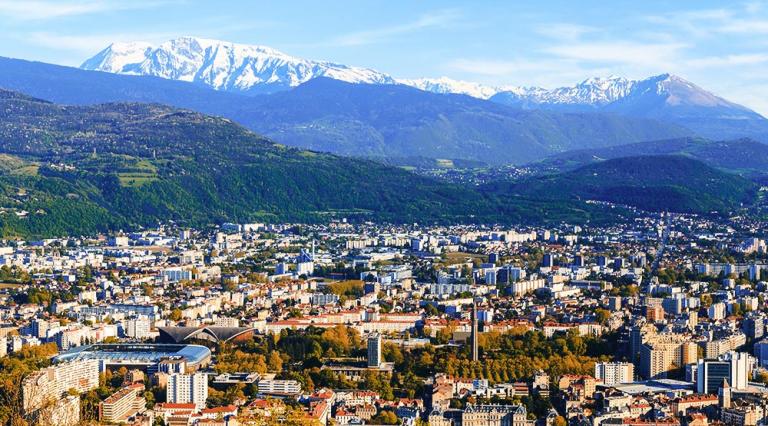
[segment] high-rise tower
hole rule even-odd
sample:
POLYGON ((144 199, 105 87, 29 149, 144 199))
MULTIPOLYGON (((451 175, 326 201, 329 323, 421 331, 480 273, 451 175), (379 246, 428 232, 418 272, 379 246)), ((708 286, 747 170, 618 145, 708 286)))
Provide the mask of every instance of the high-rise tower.
POLYGON ((472 350, 471 348, 472 356, 472 361, 479 361, 478 336, 478 320, 477 307, 475 302, 473 300, 472 321, 471 338, 472 350))
POLYGON ((377 368, 381 367, 382 361, 382 341, 380 333, 373 333, 368 336, 367 343, 367 364, 369 368, 377 368))

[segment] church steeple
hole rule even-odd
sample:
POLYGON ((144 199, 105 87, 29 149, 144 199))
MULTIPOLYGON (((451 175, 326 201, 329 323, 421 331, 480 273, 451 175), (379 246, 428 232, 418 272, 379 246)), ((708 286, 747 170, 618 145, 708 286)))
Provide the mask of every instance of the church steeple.
POLYGON ((722 385, 719 390, 718 393, 719 404, 721 408, 731 408, 731 393, 732 391, 727 379, 723 379, 722 385))

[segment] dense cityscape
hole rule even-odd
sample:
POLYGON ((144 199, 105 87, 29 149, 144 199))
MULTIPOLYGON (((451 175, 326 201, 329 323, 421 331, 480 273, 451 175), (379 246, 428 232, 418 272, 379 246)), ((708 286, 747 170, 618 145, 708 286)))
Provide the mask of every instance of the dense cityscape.
POLYGON ((429 227, 335 221, 325 225, 224 224, 212 229, 188 229, 171 225, 151 230, 83 238, 6 241, 0 252, 3 295, 0 346, 4 420, 22 416, 38 424, 74 425, 85 420, 136 425, 328 424, 545 425, 586 424, 758 424, 764 419, 768 389, 768 340, 763 341, 766 320, 764 296, 768 254, 761 224, 738 218, 720 222, 692 215, 656 214, 612 227, 560 226, 546 229, 473 226, 429 227))

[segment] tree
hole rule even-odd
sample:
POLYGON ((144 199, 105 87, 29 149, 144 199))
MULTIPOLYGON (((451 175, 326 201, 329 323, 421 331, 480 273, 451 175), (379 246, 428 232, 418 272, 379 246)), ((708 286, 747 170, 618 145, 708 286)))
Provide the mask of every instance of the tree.
POLYGON ((169 319, 173 321, 178 321, 182 319, 182 311, 178 308, 174 308, 169 315, 169 319))
POLYGON ((383 410, 371 419, 373 424, 395 425, 399 423, 399 421, 396 415, 393 411, 389 410, 383 410))
POLYGON ((611 314, 608 310, 600 308, 595 309, 595 314, 597 318, 597 320, 600 324, 605 325, 610 318, 611 314))
POLYGON ((267 365, 269 370, 275 372, 281 372, 283 368, 283 360, 278 351, 272 351, 269 355, 268 361, 267 365))

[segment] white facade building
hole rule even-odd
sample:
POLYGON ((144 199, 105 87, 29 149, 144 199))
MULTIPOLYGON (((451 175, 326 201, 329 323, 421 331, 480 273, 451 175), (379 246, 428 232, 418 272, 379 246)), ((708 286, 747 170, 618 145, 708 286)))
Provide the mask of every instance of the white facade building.
POLYGON ((631 383, 634 379, 634 366, 632 363, 620 362, 603 362, 595 364, 595 378, 603 381, 604 384, 608 386, 625 383, 631 383))
POLYGON ((169 377, 166 392, 167 402, 172 403, 194 403, 198 410, 204 408, 208 394, 208 390, 207 375, 203 373, 197 373, 195 374, 171 374, 169 377))

